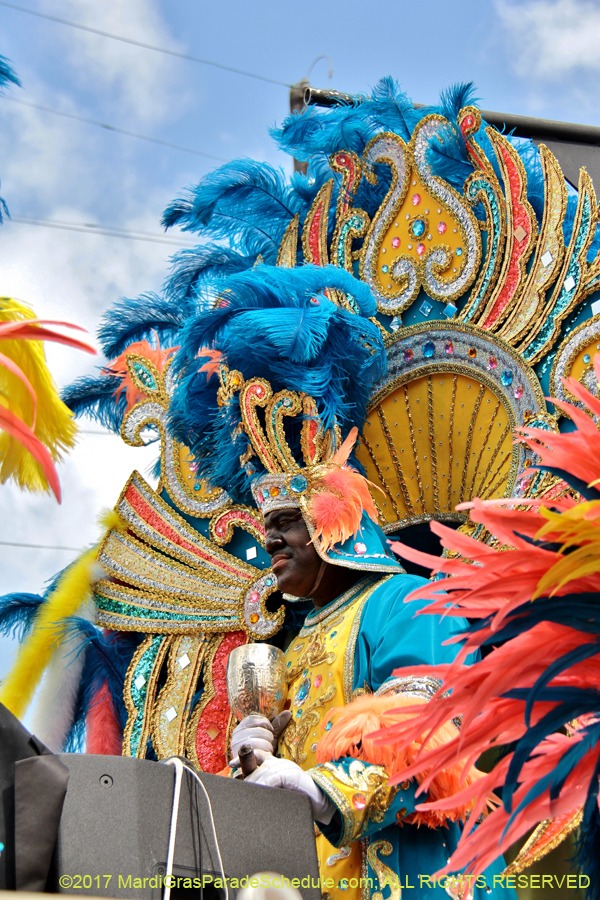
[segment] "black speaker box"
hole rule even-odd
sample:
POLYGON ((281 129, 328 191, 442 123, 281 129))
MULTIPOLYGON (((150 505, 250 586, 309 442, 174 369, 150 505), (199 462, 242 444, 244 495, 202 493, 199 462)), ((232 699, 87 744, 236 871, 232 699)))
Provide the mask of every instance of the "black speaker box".
POLYGON ((60 818, 67 777, 62 765, 40 741, 26 730, 19 721, 4 705, 0 704, 0 845, 0 890, 13 890, 19 886, 18 874, 23 865, 23 859, 17 851, 15 838, 17 830, 23 844, 28 842, 35 845, 35 855, 31 854, 27 882, 29 889, 43 889, 54 846, 54 839, 60 818), (28 804, 28 799, 35 798, 35 810, 33 815, 27 816, 19 815, 28 804), (29 763, 39 763, 34 774, 29 763))
MULTIPOLYGON (((47 887, 49 891, 146 900, 158 900, 162 895, 161 879, 166 869, 175 773, 171 765, 129 758, 59 753, 59 758, 69 771, 69 778, 52 868, 47 887)), ((304 900, 321 900, 313 819, 309 799, 299 793, 247 784, 233 779, 198 773, 212 804, 215 829, 226 878, 239 880, 260 872, 275 872, 289 879, 299 879, 304 900)), ((182 878, 220 877, 220 869, 206 796, 187 770, 182 783, 175 847, 173 876, 182 878)), ((216 895, 205 886, 205 899, 216 895)), ((173 900, 180 896, 178 890, 171 890, 173 900)), ((234 900, 235 883, 228 895, 234 900)))

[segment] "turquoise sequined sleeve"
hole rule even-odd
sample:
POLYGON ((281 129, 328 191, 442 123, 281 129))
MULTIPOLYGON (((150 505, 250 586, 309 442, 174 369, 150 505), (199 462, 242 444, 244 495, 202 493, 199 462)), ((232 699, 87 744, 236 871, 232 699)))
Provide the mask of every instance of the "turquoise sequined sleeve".
POLYGON ((309 771, 313 779, 335 804, 339 812, 328 825, 319 824, 320 829, 331 844, 337 847, 343 847, 355 841, 371 835, 390 825, 399 823, 404 817, 415 811, 415 803, 424 801, 422 796, 415 800, 416 783, 407 781, 395 786, 387 786, 388 777, 385 768, 348 757, 318 765, 309 771))
POLYGON ((406 575, 397 575, 383 583, 370 597, 364 607, 355 650, 353 689, 366 688, 374 692, 379 692, 385 682, 391 682, 393 669, 413 665, 450 663, 454 660, 460 644, 443 645, 447 640, 466 628, 468 623, 463 618, 417 615, 418 611, 426 606, 429 601, 418 600, 404 603, 406 596, 426 581, 418 576, 406 575))

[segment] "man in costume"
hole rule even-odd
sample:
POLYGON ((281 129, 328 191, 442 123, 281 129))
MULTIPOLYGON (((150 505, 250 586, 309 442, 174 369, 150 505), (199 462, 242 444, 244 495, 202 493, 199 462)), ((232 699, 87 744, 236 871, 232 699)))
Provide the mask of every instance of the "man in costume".
MULTIPOLYGON (((228 489, 249 487, 265 520, 266 544, 279 590, 289 599, 311 598, 314 606, 286 651, 289 710, 271 723, 264 717, 250 716, 237 725, 232 737, 233 768, 241 745, 251 743, 261 764, 249 779, 259 784, 301 791, 310 798, 318 831, 317 841, 323 889, 333 898, 379 896, 399 898, 404 887, 414 898, 489 897, 493 876, 487 872, 478 885, 431 878, 454 850, 467 806, 430 815, 418 810, 417 781, 402 781, 401 773, 422 745, 418 739, 404 755, 375 746, 369 735, 382 726, 398 722, 399 708, 429 701, 440 683, 430 678, 392 676, 398 666, 451 663, 456 650, 443 645, 464 624, 457 620, 415 616, 416 608, 403 601, 424 580, 407 575, 386 544, 366 478, 348 464, 362 421, 371 380, 377 376, 384 351, 377 327, 369 319, 371 296, 360 282, 340 284, 339 272, 322 270, 321 292, 310 291, 311 269, 283 270, 260 265, 250 274, 230 279, 226 296, 190 325, 180 353, 184 372, 172 406, 174 427, 199 436, 193 448, 199 472, 214 478, 218 473, 228 489), (351 292, 363 315, 352 314, 328 299, 336 288, 351 292), (313 396, 298 388, 311 384, 313 396)), ((456 792, 463 770, 449 766, 428 791, 430 800, 456 792)), ((458 732, 451 722, 440 740, 450 740, 458 732)), ((507 898, 514 895, 501 887, 493 896, 507 898)), ((463 773, 467 783, 479 775, 473 770, 463 773)))

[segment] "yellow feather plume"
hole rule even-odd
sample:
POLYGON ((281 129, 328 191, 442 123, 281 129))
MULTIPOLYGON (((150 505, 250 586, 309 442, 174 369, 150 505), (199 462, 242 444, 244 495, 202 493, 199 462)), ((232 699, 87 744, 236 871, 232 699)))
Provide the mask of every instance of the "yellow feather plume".
MULTIPOLYGON (((62 401, 47 365, 42 341, 9 339, 1 341, 0 350, 18 366, 30 382, 37 399, 37 412, 34 433, 48 449, 54 461, 60 461, 64 452, 74 446, 77 429, 71 412, 62 401)), ((48 491, 49 487, 41 466, 21 443, 6 432, 0 432, 0 484, 12 478, 20 487, 33 491, 48 491)), ((0 402, 29 426, 33 423, 33 399, 23 382, 4 366, 0 366, 0 402)), ((0 322, 14 322, 36 319, 34 312, 25 304, 10 298, 0 298, 0 322)))
POLYGON ((542 507, 539 512, 548 522, 536 533, 536 539, 547 538, 553 542, 561 544, 561 551, 564 555, 548 570, 538 583, 534 598, 547 594, 552 595, 570 581, 590 576, 600 571, 600 501, 590 501, 580 503, 570 509, 557 512, 542 507))
MULTIPOLYGON (((45 670, 64 635, 65 628, 64 619, 74 615, 89 596, 93 583, 106 575, 97 563, 98 545, 81 555, 65 572, 52 592, 38 610, 32 630, 21 646, 14 666, 0 687, 0 700, 16 717, 22 717, 31 701, 45 670)), ((126 526, 116 511, 111 510, 101 514, 100 521, 104 532, 113 529, 123 530, 126 526)))

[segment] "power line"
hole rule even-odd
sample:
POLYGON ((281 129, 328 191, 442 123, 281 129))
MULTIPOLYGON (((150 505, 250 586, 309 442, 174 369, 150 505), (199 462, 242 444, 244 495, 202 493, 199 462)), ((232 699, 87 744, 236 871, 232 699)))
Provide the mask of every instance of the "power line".
POLYGON ((54 16, 29 9, 1 0, 0 5, 9 8, 28 14, 75 28, 90 33, 139 47, 182 59, 199 63, 265 82, 289 88, 293 86, 289 83, 267 77, 213 61, 149 44, 139 41, 110 33, 54 16))
POLYGON ((142 232, 132 232, 115 228, 110 228, 80 223, 71 223, 54 220, 47 220, 29 217, 11 216, 10 221, 14 223, 33 225, 88 234, 92 234, 168 245, 180 248, 193 247, 197 245, 190 243, 182 243, 182 241, 170 239, 167 237, 155 236, 142 232))
POLYGON ((115 432, 107 431, 95 431, 82 429, 78 429, 76 434, 94 435, 103 436, 120 437, 115 432))
POLYGON ((168 147, 173 149, 203 157, 217 161, 228 162, 227 158, 174 144, 170 142, 136 133, 92 119, 75 114, 57 110, 38 104, 13 97, 3 96, 2 100, 8 100, 15 103, 56 115, 72 119, 99 127, 110 131, 168 147))
POLYGON ((14 542, 0 541, 0 545, 5 546, 34 549, 57 550, 80 552, 81 548, 59 546, 43 545, 33 544, 14 542))

